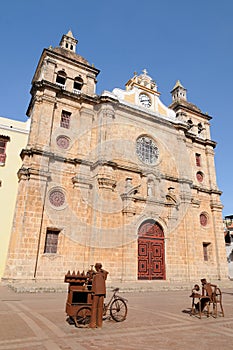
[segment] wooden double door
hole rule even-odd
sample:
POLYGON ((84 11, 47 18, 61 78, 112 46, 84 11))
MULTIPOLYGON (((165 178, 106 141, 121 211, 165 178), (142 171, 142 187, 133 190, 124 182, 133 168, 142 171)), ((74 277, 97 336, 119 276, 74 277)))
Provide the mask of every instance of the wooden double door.
POLYGON ((164 234, 162 228, 156 223, 152 220, 148 220, 142 224, 139 229, 138 242, 138 279, 143 280, 157 280, 155 279, 163 280, 166 278, 165 271, 165 262, 164 239, 164 234))

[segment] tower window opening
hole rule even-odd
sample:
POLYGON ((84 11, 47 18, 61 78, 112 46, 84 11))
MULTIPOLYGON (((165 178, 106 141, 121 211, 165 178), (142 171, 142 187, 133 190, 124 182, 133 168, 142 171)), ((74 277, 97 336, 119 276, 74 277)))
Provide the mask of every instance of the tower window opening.
POLYGON ((200 122, 198 125, 198 134, 200 134, 202 132, 203 128, 202 124, 200 122))
POLYGON ((65 88, 66 78, 66 73, 62 71, 59 71, 57 74, 56 80, 56 84, 62 87, 63 88, 65 88))
POLYGON ((191 128, 193 125, 193 123, 191 119, 190 119, 186 122, 188 123, 188 127, 191 128))
POLYGON ((73 92, 78 93, 80 92, 82 88, 84 83, 82 78, 80 77, 76 77, 74 80, 73 88, 73 92))

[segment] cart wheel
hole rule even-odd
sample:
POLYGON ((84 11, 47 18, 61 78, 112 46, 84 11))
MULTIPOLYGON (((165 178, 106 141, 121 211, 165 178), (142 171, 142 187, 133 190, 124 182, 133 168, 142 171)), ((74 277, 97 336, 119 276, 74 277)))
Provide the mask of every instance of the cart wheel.
POLYGON ((77 311, 76 317, 77 323, 82 325, 86 325, 90 323, 91 313, 91 308, 89 307, 84 307, 86 306, 82 307, 77 311))
POLYGON ((110 308, 110 314, 113 319, 117 322, 121 322, 125 320, 126 319, 127 311, 127 307, 126 303, 123 299, 117 298, 111 303, 110 308))

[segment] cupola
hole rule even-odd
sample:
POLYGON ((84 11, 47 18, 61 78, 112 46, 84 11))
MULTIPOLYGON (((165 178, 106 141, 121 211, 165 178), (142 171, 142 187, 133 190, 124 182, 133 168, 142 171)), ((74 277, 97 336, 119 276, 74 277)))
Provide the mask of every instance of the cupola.
POLYGON ((181 99, 181 100, 185 100, 186 102, 187 98, 186 93, 187 91, 182 85, 180 81, 178 79, 174 87, 171 92, 172 96, 172 102, 177 101, 181 99))
POLYGON ((76 46, 78 42, 78 40, 74 38, 73 34, 72 33, 70 29, 68 32, 68 33, 63 35, 59 45, 61 46, 59 47, 65 48, 67 50, 74 52, 76 52, 76 46))
POLYGON ((145 68, 140 75, 136 75, 138 74, 135 72, 133 78, 130 79, 126 84, 126 89, 127 91, 132 89, 135 85, 136 86, 140 88, 145 88, 157 92, 157 86, 155 81, 147 74, 147 70, 145 68))

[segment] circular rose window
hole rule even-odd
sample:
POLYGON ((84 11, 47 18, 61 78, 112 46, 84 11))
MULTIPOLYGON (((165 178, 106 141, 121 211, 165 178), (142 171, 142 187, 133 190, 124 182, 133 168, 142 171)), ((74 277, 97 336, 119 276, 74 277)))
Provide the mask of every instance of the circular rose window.
POLYGON ((208 222, 208 219, 206 214, 202 213, 200 215, 200 223, 202 226, 206 226, 208 222))
POLYGON ((63 149, 67 149, 69 146, 70 142, 68 137, 64 136, 58 136, 56 140, 57 145, 61 148, 63 149))
POLYGON ((157 160, 159 155, 159 151, 157 146, 154 141, 150 138, 145 136, 138 138, 136 142, 136 152, 140 160, 147 164, 148 164, 152 165, 156 163, 157 160))
POLYGON ((203 182, 204 176, 202 172, 198 172, 196 173, 196 177, 198 181, 199 182, 203 182))
POLYGON ((51 191, 49 195, 49 200, 52 205, 57 208, 62 207, 65 203, 65 195, 62 190, 58 189, 55 189, 51 191))

